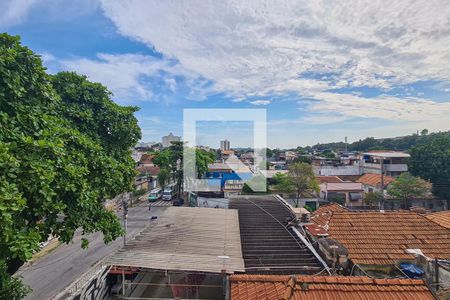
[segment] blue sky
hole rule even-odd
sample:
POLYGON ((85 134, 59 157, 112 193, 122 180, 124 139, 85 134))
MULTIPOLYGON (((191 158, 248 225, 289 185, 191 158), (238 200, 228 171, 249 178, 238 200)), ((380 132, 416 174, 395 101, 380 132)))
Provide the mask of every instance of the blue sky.
MULTIPOLYGON (((347 1, 346 6, 332 1, 219 1, 81 0, 74 3, 61 0, 0 1, 0 31, 21 36, 23 44, 40 53, 50 72, 70 70, 85 74, 92 80, 105 84, 114 94, 114 101, 126 105, 138 105, 141 109, 137 114, 145 141, 157 141, 169 132, 182 136, 182 116, 184 108, 267 108, 268 146, 280 148, 343 140, 346 135, 351 141, 368 136, 389 137, 410 134, 427 127, 430 131, 450 130, 450 120, 450 5, 449 1, 397 1, 393 4, 370 1, 347 1)), ((200 122, 198 126, 198 143, 218 147, 220 139, 229 138, 234 146, 249 146, 252 126, 244 122, 200 122)))

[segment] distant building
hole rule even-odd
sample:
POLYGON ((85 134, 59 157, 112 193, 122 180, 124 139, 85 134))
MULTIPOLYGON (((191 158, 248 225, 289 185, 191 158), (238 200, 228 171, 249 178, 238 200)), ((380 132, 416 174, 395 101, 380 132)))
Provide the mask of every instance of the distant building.
POLYGON ((347 155, 341 155, 343 156, 334 159, 317 156, 313 157, 311 160, 313 168, 315 174, 321 176, 339 176, 344 175, 348 176, 353 175, 362 175, 361 171, 359 159, 358 157, 347 155))
POLYGON ((142 151, 146 151, 152 148, 156 143, 157 142, 140 142, 136 144, 135 149, 138 150, 142 151))
POLYGON ((169 135, 165 136, 162 137, 162 145, 163 147, 167 147, 171 146, 171 142, 177 142, 181 141, 181 137, 173 135, 172 133, 169 133, 169 135))
POLYGON ((363 187, 361 183, 345 182, 329 182, 323 181, 320 185, 320 198, 332 202, 340 202, 346 206, 350 207, 355 206, 362 206, 364 202, 362 202, 364 191, 363 187))
POLYGON ((381 178, 381 174, 375 174, 369 173, 362 175, 356 182, 361 182, 366 193, 369 192, 381 192, 381 191, 386 189, 389 184, 395 181, 396 180, 392 177, 387 175, 383 176, 383 185, 382 187, 381 178))
POLYGON ((395 151, 388 151, 384 150, 382 151, 372 151, 365 153, 361 154, 361 165, 363 174, 370 173, 377 174, 381 174, 382 171, 384 175, 387 175, 395 177, 403 173, 408 171, 407 160, 410 156, 409 154, 403 152, 395 151))
POLYGON ((220 141, 220 148, 222 151, 226 151, 230 150, 230 141, 229 141, 225 139, 225 140, 220 141))

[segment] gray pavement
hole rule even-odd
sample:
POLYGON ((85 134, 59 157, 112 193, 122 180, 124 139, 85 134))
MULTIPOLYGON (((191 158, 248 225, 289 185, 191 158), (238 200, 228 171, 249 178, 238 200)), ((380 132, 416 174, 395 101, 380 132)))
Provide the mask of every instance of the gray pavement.
MULTIPOLYGON (((108 245, 103 244, 103 235, 100 233, 96 233, 89 236, 89 248, 84 250, 81 247, 81 237, 78 233, 71 244, 63 244, 31 265, 20 269, 16 274, 21 276, 24 283, 29 286, 34 290, 24 299, 31 299, 36 300, 45 299, 49 299, 57 294, 87 271, 93 265, 104 257, 123 245, 123 238, 121 237, 108 245)), ((149 212, 147 201, 129 209, 128 222, 128 232, 127 237, 130 238, 136 234, 152 221, 149 220, 151 216, 160 216, 166 208, 164 207, 152 207, 149 212)))

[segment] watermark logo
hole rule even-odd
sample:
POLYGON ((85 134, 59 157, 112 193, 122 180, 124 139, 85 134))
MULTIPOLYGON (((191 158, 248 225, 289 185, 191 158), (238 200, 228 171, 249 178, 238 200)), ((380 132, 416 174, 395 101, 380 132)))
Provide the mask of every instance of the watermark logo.
POLYGON ((266 179, 265 174, 266 170, 267 128, 266 109, 184 109, 183 114, 183 138, 185 142, 183 157, 184 189, 191 192, 206 191, 217 192, 221 191, 223 182, 221 178, 198 178, 196 170, 196 155, 195 151, 197 134, 197 122, 204 122, 213 121, 229 122, 244 121, 253 123, 253 162, 250 164, 246 164, 235 156, 231 156, 222 162, 216 163, 219 170, 222 163, 223 168, 230 169, 235 174, 255 192, 266 192, 266 179))

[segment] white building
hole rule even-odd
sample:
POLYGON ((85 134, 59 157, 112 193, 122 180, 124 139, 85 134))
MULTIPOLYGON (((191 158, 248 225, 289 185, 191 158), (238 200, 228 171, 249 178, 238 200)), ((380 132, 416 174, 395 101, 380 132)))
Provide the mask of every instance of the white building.
POLYGON ((165 136, 162 137, 162 145, 163 147, 167 147, 171 146, 171 142, 177 142, 181 141, 181 137, 173 135, 172 133, 169 133, 169 135, 165 136))
POLYGON ((362 174, 371 173, 376 174, 380 174, 383 169, 383 174, 395 177, 403 173, 408 171, 407 160, 410 156, 409 154, 403 152, 393 151, 370 151, 372 152, 362 153, 361 158, 362 174))
POLYGON ((229 141, 225 139, 225 140, 220 141, 220 148, 222 151, 226 150, 224 151, 230 150, 230 141, 229 141))

